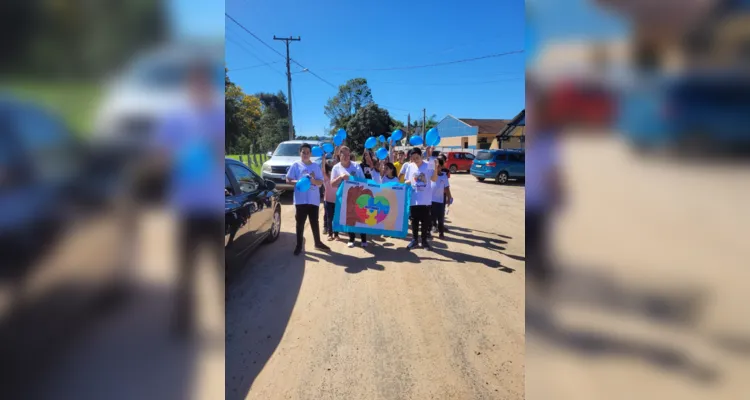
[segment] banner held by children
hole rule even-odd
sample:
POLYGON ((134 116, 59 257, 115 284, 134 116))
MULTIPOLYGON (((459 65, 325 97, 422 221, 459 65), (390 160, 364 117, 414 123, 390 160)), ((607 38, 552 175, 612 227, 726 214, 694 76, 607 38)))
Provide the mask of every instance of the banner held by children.
POLYGON ((346 181, 342 182, 337 192, 333 225, 335 231, 340 232, 387 236, 399 238, 406 237, 408 230, 411 187, 405 184, 393 183, 379 184, 369 180, 353 177, 346 181))

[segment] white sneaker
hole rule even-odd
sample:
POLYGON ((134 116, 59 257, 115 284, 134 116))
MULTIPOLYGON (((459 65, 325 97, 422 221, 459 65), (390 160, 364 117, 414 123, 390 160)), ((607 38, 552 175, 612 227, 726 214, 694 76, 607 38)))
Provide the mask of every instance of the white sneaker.
POLYGON ((352 248, 354 247, 354 242, 348 242, 347 247, 352 248))
POLYGON ((364 248, 368 246, 368 242, 362 242, 362 247, 364 248))

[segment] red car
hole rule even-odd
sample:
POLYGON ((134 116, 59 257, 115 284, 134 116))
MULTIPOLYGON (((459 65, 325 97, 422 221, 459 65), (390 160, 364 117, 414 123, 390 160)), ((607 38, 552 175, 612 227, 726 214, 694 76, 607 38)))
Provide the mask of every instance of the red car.
POLYGON ((445 165, 445 167, 449 169, 450 173, 455 173, 458 171, 470 171, 472 165, 475 157, 472 153, 464 152, 447 152, 443 154, 445 154, 447 158, 445 165))

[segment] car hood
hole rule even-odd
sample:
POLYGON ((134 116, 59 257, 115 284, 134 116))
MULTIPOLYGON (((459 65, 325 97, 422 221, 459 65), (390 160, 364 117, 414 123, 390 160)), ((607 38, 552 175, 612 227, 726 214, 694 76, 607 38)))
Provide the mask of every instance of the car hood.
MULTIPOLYGON (((266 162, 265 165, 274 166, 291 166, 295 162, 300 160, 299 156, 291 156, 287 157, 281 156, 274 156, 266 162)), ((321 161, 321 157, 313 157, 310 159, 314 162, 319 164, 321 161)))

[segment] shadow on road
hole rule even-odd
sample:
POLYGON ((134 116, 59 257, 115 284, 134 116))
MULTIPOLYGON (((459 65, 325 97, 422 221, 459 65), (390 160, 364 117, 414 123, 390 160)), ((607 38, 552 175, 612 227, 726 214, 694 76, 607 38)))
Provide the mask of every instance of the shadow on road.
POLYGON ((328 253, 318 252, 306 254, 307 259, 313 261, 322 260, 337 266, 344 267, 346 273, 359 273, 367 270, 384 271, 385 267, 380 263, 391 262, 418 264, 425 260, 450 261, 448 260, 439 260, 427 257, 421 257, 416 253, 409 251, 404 248, 395 246, 374 246, 372 245, 364 250, 372 256, 366 258, 342 253, 332 252, 328 253))
MULTIPOLYGON (((497 236, 506 239, 512 239, 512 237, 506 235, 488 232, 483 231, 479 230, 474 230, 465 228, 458 226, 448 226, 447 228, 451 231, 463 232, 467 233, 471 233, 475 232, 484 234, 488 235, 497 236)), ((504 242, 502 243, 506 243, 508 242, 504 242)))
POLYGON ((438 248, 433 244, 433 252, 441 256, 460 264, 469 263, 478 263, 494 269, 497 269, 503 272, 510 273, 515 272, 515 269, 502 265, 499 261, 476 256, 474 255, 463 253, 450 251, 445 248, 438 248))
POLYGON ((299 294, 304 274, 306 255, 295 257, 291 253, 297 240, 293 233, 281 232, 278 240, 273 245, 276 250, 264 246, 255 253, 246 267, 227 286, 226 315, 226 356, 225 399, 245 399, 255 380, 276 350, 286 329, 299 294), (278 248, 289 249, 289 254, 279 257, 278 248))

